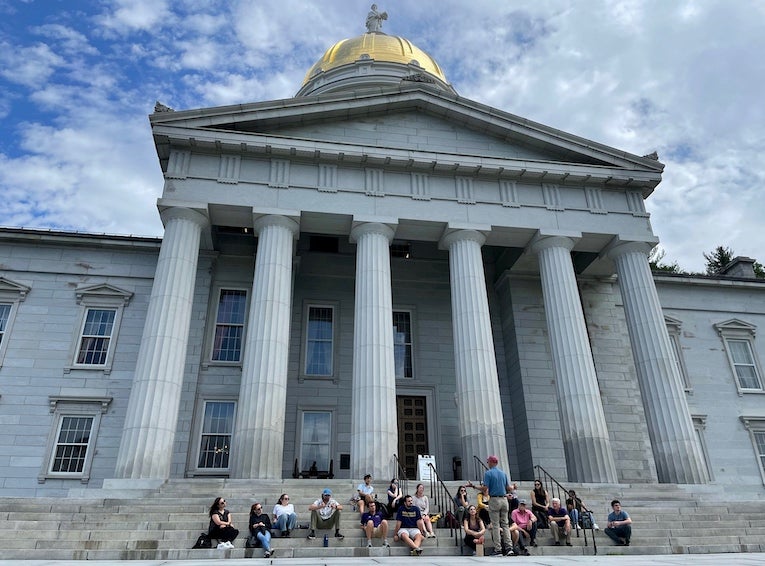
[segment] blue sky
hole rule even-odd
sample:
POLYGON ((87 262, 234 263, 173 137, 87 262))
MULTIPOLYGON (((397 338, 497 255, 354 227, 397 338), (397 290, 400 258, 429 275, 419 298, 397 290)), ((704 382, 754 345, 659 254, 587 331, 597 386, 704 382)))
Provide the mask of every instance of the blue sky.
MULTIPOLYGON (((642 156, 655 150, 666 165, 664 181, 646 203, 668 261, 677 261, 684 270, 703 270, 703 253, 723 244, 765 263, 765 150, 765 2, 754 0, 556 0, 382 1, 376 3, 390 15, 382 31, 406 37, 437 60, 461 96, 642 156)), ((308 68, 338 39, 362 34, 370 1, 231 0, 0 0, 0 225, 158 236, 163 232, 155 206, 163 185, 147 119, 157 99, 178 110, 291 97, 298 89, 308 68)))

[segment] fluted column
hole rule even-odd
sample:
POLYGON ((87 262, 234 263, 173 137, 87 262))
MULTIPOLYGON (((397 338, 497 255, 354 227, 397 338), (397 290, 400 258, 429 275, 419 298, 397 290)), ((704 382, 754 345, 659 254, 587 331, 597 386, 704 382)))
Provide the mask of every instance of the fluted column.
POLYGON ((115 471, 115 478, 132 479, 169 479, 183 381, 201 232, 207 221, 206 217, 192 209, 172 208, 162 212, 165 229, 137 360, 115 471))
POLYGON ((253 280, 252 295, 245 345, 237 415, 232 444, 231 478, 281 479, 284 438, 292 286, 293 242, 299 228, 297 221, 281 215, 267 215, 256 220, 254 226, 258 239, 253 280))
POLYGON ((706 469, 694 429, 678 369, 675 363, 669 336, 648 260, 651 244, 640 242, 618 244, 609 250, 608 255, 615 261, 619 284, 624 304, 625 314, 655 461, 659 481, 665 483, 705 483, 707 479, 706 469))
POLYGON ((574 244, 572 238, 556 236, 542 237, 533 242, 531 248, 538 256, 547 325, 557 389, 562 432, 569 480, 579 482, 614 483, 618 480, 582 307, 570 252, 574 244))
POLYGON ((474 230, 457 230, 445 236, 441 242, 449 251, 452 317, 455 361, 456 386, 463 461, 465 466, 474 454, 483 460, 489 454, 497 455, 501 465, 509 475, 506 442, 494 346, 481 248, 485 240, 483 234, 474 230))
POLYGON ((392 455, 397 452, 398 436, 397 425, 390 258, 389 248, 394 232, 390 226, 380 223, 369 222, 356 225, 351 232, 351 241, 356 243, 356 271, 353 357, 351 447, 351 478, 360 478, 368 473, 377 478, 395 475, 392 465, 392 455))

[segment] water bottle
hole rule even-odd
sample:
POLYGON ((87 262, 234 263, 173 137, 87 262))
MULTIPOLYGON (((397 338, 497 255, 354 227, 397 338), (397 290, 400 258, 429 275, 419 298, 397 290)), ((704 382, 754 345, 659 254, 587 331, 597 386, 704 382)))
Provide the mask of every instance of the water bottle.
POLYGON ((328 535, 325 534, 323 540, 323 545, 324 547, 328 547, 329 539, 328 535))

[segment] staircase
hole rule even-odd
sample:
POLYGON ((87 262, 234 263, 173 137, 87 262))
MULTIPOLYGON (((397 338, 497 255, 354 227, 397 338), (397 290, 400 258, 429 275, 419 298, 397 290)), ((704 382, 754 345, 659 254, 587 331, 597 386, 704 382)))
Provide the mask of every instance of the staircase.
MULTIPOLYGON (((0 516, 7 526, 0 531, 0 555, 5 559, 108 560, 208 559, 262 557, 262 549, 244 549, 250 505, 258 500, 269 513, 281 493, 288 492, 297 511, 300 525, 311 521, 307 506, 318 498, 322 489, 328 486, 344 508, 342 518, 343 541, 339 541, 326 531, 318 531, 316 540, 306 540, 307 530, 295 530, 290 538, 273 537, 272 544, 277 558, 408 556, 408 550, 402 543, 392 543, 393 520, 390 525, 391 548, 381 548, 378 538, 370 550, 349 500, 360 480, 244 480, 198 479, 192 480, 170 480, 157 490, 115 491, 107 490, 81 490, 66 498, 0 498, 0 516), (191 549, 199 533, 208 529, 208 508, 216 496, 224 496, 240 533, 233 550, 191 549), (323 534, 329 534, 329 547, 323 547, 323 534)), ((765 499, 761 494, 729 493, 712 486, 640 485, 572 485, 604 528, 611 498, 618 498, 633 520, 632 544, 628 547, 616 546, 601 532, 594 533, 598 554, 644 555, 690 553, 765 552, 765 499)), ((554 547, 548 531, 540 530, 538 536, 539 547, 530 549, 533 555, 593 555, 592 538, 585 547, 583 537, 572 536, 573 547, 554 547)), ((462 550, 449 529, 440 528, 436 539, 426 539, 423 544, 424 555, 459 555, 462 550)), ((531 481, 520 483, 519 494, 526 499, 531 487, 531 481)), ((373 483, 382 501, 388 483, 373 483)), ((449 489, 455 492, 459 482, 447 482, 449 489)))

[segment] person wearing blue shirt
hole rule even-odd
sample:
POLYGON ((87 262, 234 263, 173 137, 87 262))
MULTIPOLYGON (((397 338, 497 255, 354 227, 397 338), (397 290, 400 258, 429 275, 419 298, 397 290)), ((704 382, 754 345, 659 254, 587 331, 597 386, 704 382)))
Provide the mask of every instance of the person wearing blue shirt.
POLYGON ((631 537, 631 527, 632 521, 628 514, 621 509, 620 501, 615 499, 610 503, 613 510, 608 516, 607 521, 607 528, 603 531, 618 545, 622 545, 629 546, 631 537))
POLYGON ((507 556, 514 556, 511 538, 511 533, 508 520, 509 506, 507 495, 512 489, 507 474, 498 467, 498 458, 491 454, 487 459, 488 470, 484 473, 483 486, 483 493, 489 496, 489 502, 488 506, 494 544, 494 555, 503 555, 503 545, 507 556))

